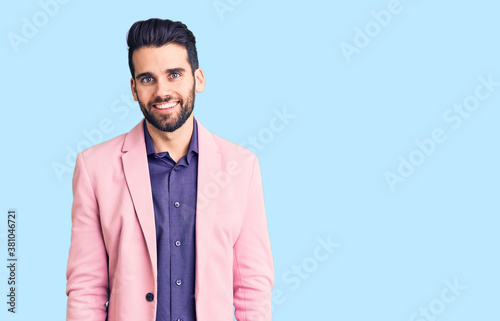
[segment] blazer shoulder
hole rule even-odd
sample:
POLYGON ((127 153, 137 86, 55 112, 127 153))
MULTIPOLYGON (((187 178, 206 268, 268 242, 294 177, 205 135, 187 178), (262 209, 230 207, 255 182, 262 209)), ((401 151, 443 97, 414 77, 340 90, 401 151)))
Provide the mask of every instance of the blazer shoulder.
POLYGON ((222 158, 230 159, 234 159, 242 161, 244 160, 250 162, 248 163, 252 163, 258 158, 254 152, 249 149, 238 144, 221 137, 215 134, 210 132, 216 145, 220 152, 222 158))
POLYGON ((122 149, 125 137, 126 137, 127 133, 124 133, 109 140, 98 144, 88 148, 82 151, 81 153, 86 163, 102 163, 113 159, 120 156, 122 153, 122 149))

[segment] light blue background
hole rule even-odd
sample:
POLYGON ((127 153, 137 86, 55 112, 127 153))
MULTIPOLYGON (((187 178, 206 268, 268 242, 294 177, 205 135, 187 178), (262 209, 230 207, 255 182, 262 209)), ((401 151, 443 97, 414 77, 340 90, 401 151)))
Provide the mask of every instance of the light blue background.
POLYGON ((492 0, 458 1, 400 0, 397 13, 377 32, 372 11, 386 10, 392 1, 307 1, 219 0, 231 8, 219 15, 212 0, 93 2, 73 0, 59 7, 37 34, 15 48, 9 40, 9 33, 22 36, 23 18, 30 20, 43 10, 38 1, 7 2, 1 11, 2 95, 0 212, 1 267, 6 265, 6 212, 12 208, 18 210, 18 303, 15 317, 6 311, 7 269, 0 269, 1 320, 64 320, 66 307, 65 276, 71 225, 71 180, 74 162, 59 179, 52 165, 65 163, 70 150, 85 142, 84 132, 96 129, 104 118, 112 122, 113 130, 101 137, 106 140, 129 131, 143 117, 136 104, 129 107, 119 100, 131 101, 125 34, 134 21, 155 17, 184 21, 196 36, 200 63, 208 82, 205 92, 196 96, 195 116, 212 132, 240 144, 260 135, 265 141, 257 151, 261 164, 269 228, 276 268, 274 320, 425 320, 418 310, 425 307, 438 320, 498 320, 500 295, 498 247, 500 156, 498 150, 500 89, 497 85, 457 129, 443 119, 443 114, 475 93, 480 77, 500 81, 499 4, 492 0), (384 177, 388 171, 398 175, 399 155, 407 159, 418 148, 415 141, 429 139, 434 128, 441 128, 446 136, 414 171, 392 190, 384 177), (341 50, 341 43, 353 45, 357 27, 363 30, 368 25, 376 34, 365 48, 347 58, 341 50), (339 246, 320 261, 313 257, 320 239, 336 242, 339 246), (279 131, 269 132, 270 122, 283 110, 295 116, 279 131), (457 294, 446 290, 455 279, 461 287, 457 294), (293 275, 296 266, 302 266, 303 279, 293 275), (448 304, 440 297, 443 292, 448 294, 448 304))

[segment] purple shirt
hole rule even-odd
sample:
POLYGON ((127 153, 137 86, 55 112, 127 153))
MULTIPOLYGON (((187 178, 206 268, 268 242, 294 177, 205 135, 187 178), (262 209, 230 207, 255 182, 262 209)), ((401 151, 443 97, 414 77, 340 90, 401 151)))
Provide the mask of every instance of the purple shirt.
POLYGON ((152 140, 144 119, 144 130, 153 200, 156 227, 157 247, 157 268, 158 272, 157 283, 157 321, 196 321, 196 316, 194 295, 195 275, 195 220, 197 193, 198 139, 197 124, 193 116, 194 127, 187 155, 182 156, 177 163, 170 156, 168 152, 156 153, 152 140))

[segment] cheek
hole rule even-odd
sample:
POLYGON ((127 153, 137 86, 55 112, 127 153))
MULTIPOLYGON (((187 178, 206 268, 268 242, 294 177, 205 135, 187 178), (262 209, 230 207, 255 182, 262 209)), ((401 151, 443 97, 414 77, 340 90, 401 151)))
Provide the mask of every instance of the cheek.
POLYGON ((150 99, 150 94, 148 90, 143 88, 142 89, 138 89, 136 92, 136 98, 142 102, 148 102, 150 99))
POLYGON ((190 99, 194 93, 195 91, 195 89, 194 84, 187 84, 182 86, 182 89, 179 89, 179 92, 182 93, 182 94, 185 99, 190 99))

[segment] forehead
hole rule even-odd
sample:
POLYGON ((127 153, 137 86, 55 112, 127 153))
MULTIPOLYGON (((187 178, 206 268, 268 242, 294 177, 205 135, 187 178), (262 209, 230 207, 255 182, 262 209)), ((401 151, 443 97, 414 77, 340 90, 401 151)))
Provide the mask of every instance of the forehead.
POLYGON ((181 67, 189 71, 190 67, 186 48, 177 44, 172 43, 159 47, 142 47, 134 51, 132 58, 135 69, 135 74, 146 72, 161 72, 167 69, 181 67))

